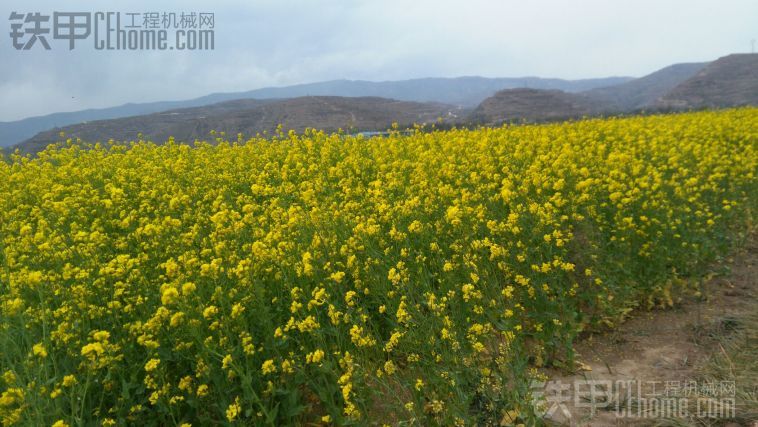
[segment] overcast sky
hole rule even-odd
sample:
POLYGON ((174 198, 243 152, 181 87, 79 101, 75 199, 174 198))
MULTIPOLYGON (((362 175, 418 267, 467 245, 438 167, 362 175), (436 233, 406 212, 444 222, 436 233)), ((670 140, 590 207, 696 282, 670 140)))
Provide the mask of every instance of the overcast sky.
MULTIPOLYGON (((467 75, 494 77, 540 76, 572 79, 609 76, 641 76, 672 63, 705 61, 736 52, 749 52, 751 39, 758 38, 758 0, 589 0, 583 1, 549 0, 293 0, 173 1, 139 0, 100 2, 73 0, 3 0, 0 9, 4 29, 0 38, 0 122, 43 114, 112 106, 130 102, 186 99, 208 94, 335 79, 393 80, 427 76, 448 77, 467 75), (92 38, 77 42, 75 50, 68 50, 68 41, 48 39, 52 50, 44 50, 39 43, 28 50, 15 50, 11 43, 10 12, 89 12, 213 12, 215 16, 215 51, 97 51, 92 38)), ((168 38, 174 40, 173 29, 168 38)))

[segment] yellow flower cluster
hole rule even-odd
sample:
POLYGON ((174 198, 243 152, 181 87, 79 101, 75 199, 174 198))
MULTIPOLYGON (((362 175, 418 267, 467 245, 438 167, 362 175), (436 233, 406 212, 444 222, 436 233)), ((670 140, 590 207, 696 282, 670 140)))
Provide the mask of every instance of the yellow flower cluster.
POLYGON ((710 260, 727 250, 758 208, 758 108, 470 130, 396 132, 376 138, 314 132, 244 140, 157 145, 144 141, 83 147, 75 141, 28 158, 13 153, 0 161, 0 418, 3 425, 178 424, 311 425, 379 422, 454 425, 501 419, 503 413, 516 413, 526 423, 531 413, 527 392, 534 365, 553 357, 570 358, 573 339, 581 330, 615 322, 637 305, 672 304, 710 260))

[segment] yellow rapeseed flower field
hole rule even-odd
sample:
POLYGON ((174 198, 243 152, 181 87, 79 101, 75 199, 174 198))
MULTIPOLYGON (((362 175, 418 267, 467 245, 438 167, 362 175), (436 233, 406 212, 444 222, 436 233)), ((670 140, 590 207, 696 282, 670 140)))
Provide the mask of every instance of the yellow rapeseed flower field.
POLYGON ((528 423, 535 413, 528 386, 542 364, 571 364, 573 340, 581 330, 611 327, 632 309, 671 305, 686 292, 697 292, 697 279, 706 264, 725 252, 748 229, 758 203, 758 108, 743 108, 713 112, 587 120, 570 123, 394 134, 372 138, 315 132, 187 145, 139 142, 82 148, 77 144, 44 151, 32 160, 13 153, 0 162, 0 419, 3 425, 265 425, 386 424, 449 425, 497 424, 506 412, 528 423))

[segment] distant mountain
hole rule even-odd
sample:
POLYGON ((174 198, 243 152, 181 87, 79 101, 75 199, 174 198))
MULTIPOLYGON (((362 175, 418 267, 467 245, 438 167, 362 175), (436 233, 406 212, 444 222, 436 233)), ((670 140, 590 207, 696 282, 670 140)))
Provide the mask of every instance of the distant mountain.
POLYGON ((515 121, 540 121, 565 119, 600 113, 603 109, 590 98, 581 94, 573 94, 555 90, 519 89, 506 89, 483 101, 472 113, 470 117, 473 122, 492 124, 515 121))
POLYGON ((496 124, 508 121, 543 121, 576 118, 587 115, 633 113, 645 110, 652 112, 700 108, 714 108, 747 105, 758 105, 758 54, 733 54, 709 63, 698 63, 676 64, 662 69, 646 76, 613 86, 597 88, 577 93, 568 93, 556 90, 504 90, 483 101, 472 113, 471 120, 479 123, 496 124))
POLYGON ((175 101, 144 103, 137 104, 131 103, 115 107, 99 109, 90 109, 73 112, 56 113, 48 115, 28 118, 10 122, 0 122, 0 147, 10 146, 29 138, 38 132, 71 124, 97 120, 102 120, 146 114, 174 109, 198 106, 222 101, 225 99, 218 99, 213 95, 186 101, 175 101))
POLYGON ((208 132, 213 129, 233 134, 240 132, 247 135, 273 130, 280 122, 287 129, 302 130, 307 127, 329 130, 349 127, 363 131, 384 130, 392 121, 407 125, 420 122, 430 122, 441 116, 449 123, 478 123, 495 124, 507 121, 541 121, 567 119, 590 115, 748 105, 758 105, 758 54, 735 54, 707 63, 675 64, 638 79, 622 77, 580 80, 543 79, 534 77, 514 78, 485 78, 479 77, 433 78, 380 82, 340 80, 231 93, 218 93, 191 100, 127 105, 104 109, 55 114, 0 124, 0 146, 8 146, 30 138, 20 146, 26 151, 35 152, 58 139, 58 131, 89 141, 113 139, 130 140, 140 133, 159 143, 171 136, 183 141, 208 138, 208 132))
POLYGON ((234 94, 239 98, 254 98, 258 99, 277 98, 290 98, 304 96, 344 96, 348 97, 373 96, 407 101, 426 102, 436 102, 473 108, 486 98, 503 89, 516 88, 558 89, 568 92, 578 92, 600 87, 617 84, 632 80, 630 77, 617 77, 576 80, 551 79, 535 77, 504 78, 460 77, 456 78, 425 78, 408 80, 379 82, 340 80, 275 88, 267 88, 234 94))
POLYGON ((707 63, 683 63, 669 66, 643 77, 613 86, 592 89, 582 93, 598 103, 605 105, 609 109, 617 111, 629 111, 641 109, 651 106, 661 97, 678 85, 693 76, 709 64, 707 63))
POLYGON ((293 130, 301 132, 310 127, 330 131, 340 129, 356 131, 375 131, 386 130, 395 122, 404 126, 434 122, 455 120, 465 112, 459 107, 438 103, 423 103, 402 101, 373 97, 338 97, 316 96, 279 100, 238 100, 219 103, 208 106, 174 110, 146 115, 76 124, 39 133, 18 146, 22 152, 35 153, 60 140, 59 132, 64 132, 67 138, 79 138, 88 142, 105 142, 109 139, 123 141, 136 140, 139 134, 156 143, 164 143, 171 135, 179 142, 190 143, 197 139, 208 140, 212 130, 224 131, 233 139, 238 132, 250 137, 263 132, 273 133, 280 123, 284 131, 293 130))
POLYGON ((522 87, 563 90, 569 92, 577 92, 630 81, 631 77, 618 77, 578 80, 546 79, 534 77, 512 78, 459 77, 461 78, 429 78, 395 81, 376 82, 345 80, 338 80, 282 87, 265 88, 243 92, 213 94, 191 100, 128 104, 116 107, 53 114, 10 122, 0 122, 0 147, 13 145, 45 130, 89 121, 119 118, 147 114, 175 109, 203 106, 236 99, 276 99, 309 96, 382 97, 406 101, 427 102, 436 102, 472 108, 499 90, 522 87))
POLYGON ((657 107, 680 109, 726 107, 746 105, 758 105, 758 54, 733 54, 719 59, 709 64, 690 78, 678 85, 659 99, 656 103, 657 107))

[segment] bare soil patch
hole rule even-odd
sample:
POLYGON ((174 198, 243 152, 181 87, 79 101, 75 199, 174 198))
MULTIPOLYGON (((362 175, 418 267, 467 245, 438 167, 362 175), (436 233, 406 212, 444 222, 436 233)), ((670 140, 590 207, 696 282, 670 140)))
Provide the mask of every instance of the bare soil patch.
POLYGON ((577 344, 578 370, 573 373, 548 371, 548 384, 563 385, 565 398, 552 398, 547 409, 555 409, 546 418, 550 424, 580 426, 699 425, 758 426, 758 420, 754 419, 757 408, 752 407, 758 388, 754 363, 750 363, 752 356, 744 357, 746 351, 758 352, 758 240, 754 233, 744 247, 714 269, 715 277, 705 282, 701 298, 690 297, 669 310, 640 311, 613 331, 592 335, 577 344), (729 388, 728 376, 733 378, 738 396, 735 417, 713 417, 697 415, 719 414, 717 409, 708 410, 704 399, 698 413, 697 398, 705 398, 704 392, 711 392, 717 400, 734 394, 729 388), (686 397, 687 410, 676 416, 659 408, 655 410, 652 402, 638 402, 636 396, 686 397), (608 380, 612 382, 615 391, 604 409, 606 399, 597 399, 595 411, 590 408, 592 395, 601 396, 608 380), (593 381, 601 392, 590 392, 590 384, 581 381, 593 381), (713 369, 724 371, 724 375, 713 377, 713 369), (558 404, 558 400, 563 401, 566 411, 558 404), (737 366, 735 361, 746 359, 737 366))

